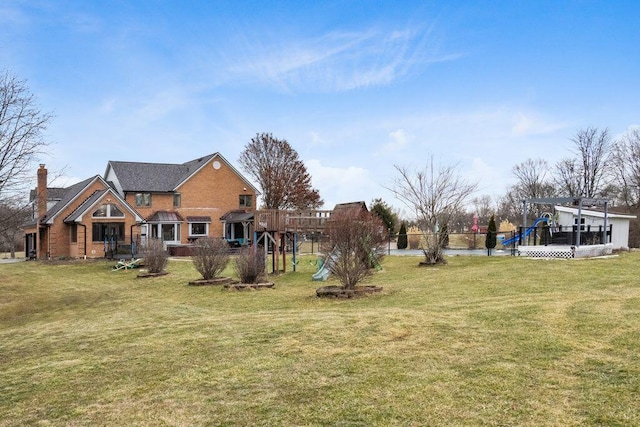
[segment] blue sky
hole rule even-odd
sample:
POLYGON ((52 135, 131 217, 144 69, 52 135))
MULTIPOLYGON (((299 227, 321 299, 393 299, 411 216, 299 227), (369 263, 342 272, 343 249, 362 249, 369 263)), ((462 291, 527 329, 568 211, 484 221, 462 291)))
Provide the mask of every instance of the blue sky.
POLYGON ((277 1, 87 1, 5 0, 0 1, 0 69, 7 69, 25 79, 43 109, 55 115, 46 136, 53 144, 43 161, 53 170, 65 167, 68 182, 103 173, 108 160, 122 160, 178 163, 217 151, 235 165, 244 146, 256 133, 267 132, 289 141, 303 159, 329 209, 336 203, 381 197, 398 208, 402 206, 387 190, 397 175, 393 165, 422 168, 432 154, 437 163, 459 165, 460 173, 479 184, 478 195, 500 196, 512 181, 511 167, 529 158, 545 158, 551 163, 572 154, 570 138, 584 126, 608 127, 615 136, 640 123, 640 1, 277 1))

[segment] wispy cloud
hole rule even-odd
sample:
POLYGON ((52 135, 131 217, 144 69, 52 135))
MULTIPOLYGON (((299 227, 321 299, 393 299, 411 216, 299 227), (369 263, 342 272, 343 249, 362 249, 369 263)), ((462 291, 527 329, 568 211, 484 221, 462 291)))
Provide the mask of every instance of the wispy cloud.
POLYGON ((0 5, 0 22, 4 25, 10 25, 25 24, 28 20, 24 13, 17 7, 13 7, 10 3, 8 4, 0 5))
POLYGON ((525 136, 549 134, 557 131, 567 126, 567 124, 563 123, 547 118, 542 117, 538 115, 529 113, 518 112, 512 116, 511 120, 513 124, 511 128, 511 133, 515 136, 521 137, 525 136))
POLYGON ((400 128, 394 131, 388 133, 390 141, 381 147, 381 148, 376 154, 380 156, 385 156, 396 153, 406 148, 409 142, 414 139, 414 135, 409 133, 404 129, 400 128))
POLYGON ((312 159, 304 163, 313 178, 313 186, 318 189, 325 202, 325 208, 331 209, 337 203, 357 201, 363 200, 363 194, 376 194, 382 192, 382 187, 378 184, 376 184, 374 178, 369 170, 363 168, 351 166, 347 167, 336 167, 323 165, 321 161, 316 159, 312 159))
POLYGON ((323 92, 344 91, 373 86, 385 85, 402 78, 415 69, 433 62, 456 60, 457 55, 440 55, 433 44, 428 43, 429 31, 416 29, 394 30, 385 31, 374 29, 358 32, 332 32, 315 38, 272 42, 258 41, 254 39, 245 41, 241 49, 242 57, 230 61, 227 67, 227 77, 268 85, 285 92, 300 92, 319 91, 323 92))

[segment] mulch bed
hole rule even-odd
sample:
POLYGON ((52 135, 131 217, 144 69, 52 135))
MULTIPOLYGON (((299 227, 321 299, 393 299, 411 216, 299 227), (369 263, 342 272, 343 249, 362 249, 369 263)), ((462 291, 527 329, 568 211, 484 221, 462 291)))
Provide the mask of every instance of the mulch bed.
POLYGON ((168 272, 164 271, 162 272, 156 273, 152 273, 146 272, 140 273, 135 277, 140 278, 147 278, 158 277, 163 276, 169 274, 168 272))
POLYGON ((188 282, 188 285, 193 286, 203 286, 220 285, 224 285, 229 284, 234 282, 234 280, 228 277, 219 277, 211 279, 201 279, 188 282))
POLYGON ((222 286, 226 289, 243 291, 241 290, 249 290, 270 289, 274 288, 275 284, 270 282, 266 283, 260 283, 252 284, 242 283, 236 280, 232 279, 228 277, 217 277, 219 278, 209 279, 210 280, 201 279, 189 282, 188 285, 193 286, 216 286, 214 285, 222 286))
POLYGON ((368 286, 370 285, 357 286, 353 289, 346 289, 342 286, 330 285, 332 286, 325 286, 317 289, 315 294, 319 297, 334 298, 352 298, 356 297, 369 295, 375 293, 381 292, 384 288, 380 286, 368 286))
POLYGON ((235 283, 225 284, 224 287, 226 289, 231 289, 240 291, 249 290, 272 289, 276 284, 269 282, 267 283, 248 284, 242 283, 235 283))

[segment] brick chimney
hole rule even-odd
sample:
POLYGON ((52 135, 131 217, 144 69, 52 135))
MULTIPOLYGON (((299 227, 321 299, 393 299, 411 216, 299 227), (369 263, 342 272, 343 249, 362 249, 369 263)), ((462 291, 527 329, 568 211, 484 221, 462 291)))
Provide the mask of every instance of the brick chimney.
POLYGON ((47 209, 47 170, 44 164, 40 164, 39 168, 37 171, 37 184, 36 195, 37 217, 39 221, 46 215, 47 209))

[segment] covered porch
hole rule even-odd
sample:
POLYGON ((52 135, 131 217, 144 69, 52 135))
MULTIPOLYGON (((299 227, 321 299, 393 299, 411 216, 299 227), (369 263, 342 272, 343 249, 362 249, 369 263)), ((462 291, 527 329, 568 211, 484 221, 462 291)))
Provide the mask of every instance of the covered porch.
POLYGON ((233 245, 236 246, 242 246, 251 245, 252 242, 251 237, 253 235, 254 223, 254 219, 255 215, 253 211, 229 211, 220 218, 223 228, 223 237, 233 245))

